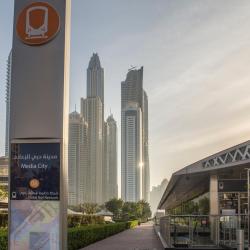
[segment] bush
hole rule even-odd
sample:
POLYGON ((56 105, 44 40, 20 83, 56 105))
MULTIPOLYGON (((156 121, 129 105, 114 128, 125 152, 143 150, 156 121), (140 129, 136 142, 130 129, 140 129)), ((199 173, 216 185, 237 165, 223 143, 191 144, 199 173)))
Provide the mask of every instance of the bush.
POLYGON ((7 250, 8 246, 8 235, 7 230, 0 230, 0 250, 7 250))
POLYGON ((102 216, 88 215, 68 215, 68 227, 70 228, 83 226, 87 225, 96 224, 104 224, 104 218, 102 216))
POLYGON ((8 214, 6 213, 0 213, 0 228, 7 228, 8 226, 8 214))
POLYGON ((137 226, 138 226, 139 222, 138 224, 138 220, 135 220, 127 222, 127 229, 131 229, 137 226))
POLYGON ((121 222, 113 224, 99 225, 94 225, 85 227, 71 228, 68 231, 68 249, 71 250, 76 250, 87 246, 88 245, 100 240, 104 239, 110 236, 118 233, 123 231, 127 229, 133 228, 138 225, 138 221, 132 221, 128 222, 121 222))
MULTIPOLYGON (((118 233, 123 231, 127 229, 133 228, 138 225, 138 221, 131 221, 127 222, 121 222, 113 224, 103 224, 86 226, 82 226, 68 229, 68 249, 71 250, 76 250, 84 247, 95 242, 106 238, 110 236, 118 233)), ((0 231, 0 250, 7 250, 8 242, 8 236, 7 229, 3 229, 1 230, 0 231)))

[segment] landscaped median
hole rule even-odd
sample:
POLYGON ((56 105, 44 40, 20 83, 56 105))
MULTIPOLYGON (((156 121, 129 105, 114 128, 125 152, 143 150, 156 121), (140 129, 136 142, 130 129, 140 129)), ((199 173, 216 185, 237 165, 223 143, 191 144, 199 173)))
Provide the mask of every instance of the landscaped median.
MULTIPOLYGON (((121 222, 109 224, 92 225, 75 227, 71 228, 68 229, 68 250, 77 250, 82 248, 97 241, 104 239, 110 236, 118 233, 123 231, 127 229, 133 228, 138 225, 138 221, 134 219, 134 221, 125 222, 121 222)), ((8 239, 7 234, 7 230, 5 229, 0 229, 0 250, 6 250, 7 248, 7 241, 8 239)))

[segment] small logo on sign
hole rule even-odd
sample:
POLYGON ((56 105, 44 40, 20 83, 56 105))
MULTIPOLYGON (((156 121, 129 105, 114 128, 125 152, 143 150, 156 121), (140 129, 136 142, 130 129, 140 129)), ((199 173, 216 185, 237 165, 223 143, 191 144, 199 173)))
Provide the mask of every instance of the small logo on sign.
POLYGON ((39 180, 34 178, 35 179, 31 179, 29 183, 30 188, 35 189, 39 187, 40 185, 40 184, 39 180))
POLYGON ((12 198, 15 199, 16 197, 16 192, 12 192, 12 198))
POLYGON ((43 2, 37 2, 29 5, 23 9, 18 17, 17 22, 17 33, 19 37, 25 44, 32 45, 40 45, 46 43, 55 37, 55 36, 59 30, 60 24, 60 19, 58 14, 56 10, 51 6, 47 3, 43 2))

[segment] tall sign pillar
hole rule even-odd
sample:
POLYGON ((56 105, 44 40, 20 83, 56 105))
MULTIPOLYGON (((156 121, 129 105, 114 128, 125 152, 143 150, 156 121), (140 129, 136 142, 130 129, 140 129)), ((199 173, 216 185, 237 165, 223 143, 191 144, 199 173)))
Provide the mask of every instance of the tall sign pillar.
POLYGON ((10 111, 10 135, 9 214, 9 250, 31 250, 35 249, 48 250, 67 250, 67 166, 68 114, 69 80, 70 18, 70 0, 48 0, 44 1, 26 0, 15 0, 12 58, 11 94, 10 111))

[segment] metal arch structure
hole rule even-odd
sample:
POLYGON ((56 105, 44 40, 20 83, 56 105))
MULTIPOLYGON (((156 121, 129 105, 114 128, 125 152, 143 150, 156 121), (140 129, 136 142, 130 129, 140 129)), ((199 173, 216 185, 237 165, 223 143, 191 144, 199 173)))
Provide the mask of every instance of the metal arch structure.
POLYGON ((210 159, 205 160, 202 164, 203 167, 206 168, 215 167, 229 164, 243 161, 250 160, 250 143, 249 141, 247 145, 239 145, 235 148, 227 152, 223 152, 215 157, 210 159))

